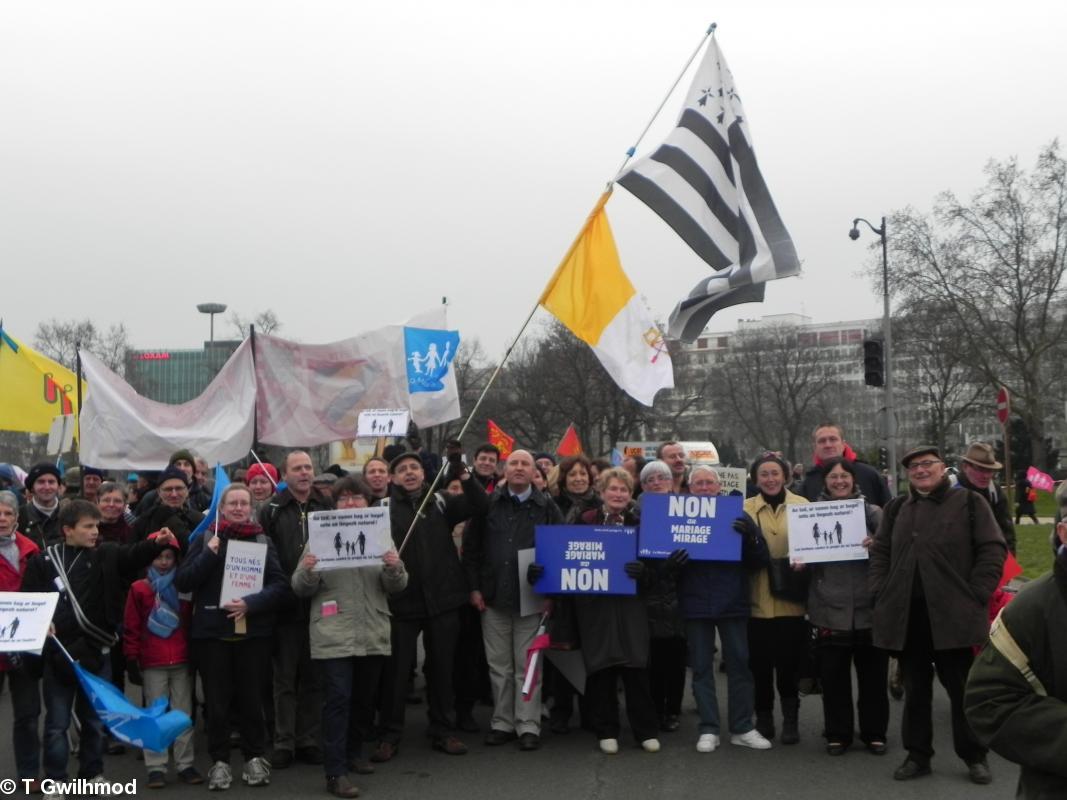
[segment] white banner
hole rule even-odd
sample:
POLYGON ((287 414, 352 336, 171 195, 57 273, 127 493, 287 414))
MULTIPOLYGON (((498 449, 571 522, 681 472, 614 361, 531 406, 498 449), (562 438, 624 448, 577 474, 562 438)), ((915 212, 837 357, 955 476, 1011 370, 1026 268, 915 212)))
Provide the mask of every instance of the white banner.
POLYGON ((406 436, 410 414, 409 409, 367 409, 360 412, 358 416, 357 437, 361 438, 406 436))
POLYGON ((384 554, 394 546, 392 541, 388 507, 372 507, 313 512, 308 519, 309 551, 319 559, 315 571, 320 571, 379 565, 384 554))
POLYGON ((59 596, 58 592, 0 592, 0 652, 31 652, 40 653, 44 645, 59 596))
POLYGON ((91 353, 81 351, 84 377, 88 387, 80 422, 81 462, 98 468, 132 470, 157 470, 165 467, 171 454, 179 449, 190 449, 209 463, 229 464, 247 456, 253 442, 256 387, 251 344, 246 340, 236 350, 201 395, 183 404, 173 405, 158 402, 143 397, 91 353))
POLYGON ((227 544, 223 578, 220 591, 219 607, 262 591, 264 580, 268 547, 266 543, 229 540, 227 544))
MULTIPOLYGON (((461 416, 452 362, 456 351, 447 341, 444 308, 412 318, 407 325, 391 325, 331 344, 306 345, 266 335, 256 335, 255 370, 259 389, 257 401, 259 441, 284 446, 311 446, 356 438, 360 412, 373 408, 410 409, 412 419, 420 428, 441 423, 461 416), (408 339, 414 342, 409 353, 408 339)), ((407 431, 395 431, 393 435, 404 435, 407 431)))
POLYGON ((813 563, 868 559, 868 552, 862 541, 868 536, 863 499, 847 500, 788 505, 788 531, 790 560, 798 562, 813 563))

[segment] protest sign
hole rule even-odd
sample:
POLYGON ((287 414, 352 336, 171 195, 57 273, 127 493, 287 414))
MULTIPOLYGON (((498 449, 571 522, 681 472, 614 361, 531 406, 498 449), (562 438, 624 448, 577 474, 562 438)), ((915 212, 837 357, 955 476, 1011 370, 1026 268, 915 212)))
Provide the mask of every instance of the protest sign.
POLYGON ((721 485, 720 496, 735 494, 743 498, 745 496, 748 476, 748 471, 742 468, 730 467, 717 467, 714 468, 719 475, 721 485))
POLYGON ((394 546, 392 541, 388 507, 372 507, 313 512, 308 518, 309 550, 319 559, 315 569, 320 571, 381 565, 383 555, 394 546))
POLYGON ((557 526, 537 526, 535 531, 536 557, 538 563, 544 566, 545 572, 534 588, 539 594, 583 594, 636 595, 636 582, 625 574, 624 565, 636 558, 637 529, 633 527, 557 526))
POLYGON ((0 652, 31 652, 40 653, 46 639, 59 596, 58 592, 0 592, 0 652))
POLYGON ((743 498, 734 496, 703 496, 656 494, 644 493, 641 498, 641 519, 638 549, 638 556, 644 558, 665 558, 674 550, 685 549, 692 560, 723 561, 739 561, 741 557, 741 538, 731 527, 734 520, 742 514, 743 498))
POLYGON ((410 412, 406 409, 366 409, 358 412, 356 437, 372 437, 403 436, 407 434, 409 423, 410 412))
POLYGON ((868 552, 861 542, 868 536, 863 499, 818 502, 805 504, 787 505, 788 517, 789 556, 794 562, 813 563, 868 559, 868 552))
POLYGON ((228 540, 227 544, 223 578, 221 585, 219 607, 261 591, 263 587, 267 555, 267 543, 228 540))

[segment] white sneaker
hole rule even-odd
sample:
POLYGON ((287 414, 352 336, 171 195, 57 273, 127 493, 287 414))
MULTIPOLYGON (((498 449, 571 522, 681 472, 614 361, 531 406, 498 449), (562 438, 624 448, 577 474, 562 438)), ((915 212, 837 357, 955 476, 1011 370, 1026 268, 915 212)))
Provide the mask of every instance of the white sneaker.
POLYGON ((641 745, 646 752, 653 753, 659 752, 661 747, 659 740, 655 738, 642 740, 641 745))
POLYGON ((733 734, 731 737, 731 744, 759 750, 771 749, 772 744, 756 730, 753 729, 743 734, 733 734))
POLYGON ((232 782, 232 771, 229 764, 218 760, 210 769, 208 773, 208 789, 212 791, 220 791, 229 789, 232 782))
POLYGON ((720 745, 720 737, 714 734, 706 733, 699 736, 696 746, 697 752, 704 753, 710 753, 715 751, 720 745))
POLYGON ((269 785, 270 781, 270 772, 271 766, 269 761, 262 757, 254 757, 245 762, 242 778, 246 785, 252 787, 269 785))
POLYGON ((618 740, 613 738, 599 740, 599 746, 602 753, 613 755, 619 753, 619 747, 618 740))

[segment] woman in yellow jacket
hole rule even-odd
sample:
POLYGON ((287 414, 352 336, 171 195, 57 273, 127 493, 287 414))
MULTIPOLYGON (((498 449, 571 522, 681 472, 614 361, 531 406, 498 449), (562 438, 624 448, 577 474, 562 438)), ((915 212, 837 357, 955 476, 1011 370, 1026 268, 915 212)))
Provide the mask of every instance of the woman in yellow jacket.
POLYGON ((745 500, 744 507, 748 520, 742 519, 742 524, 755 526, 766 541, 771 561, 770 567, 761 569, 752 575, 750 583, 752 607, 748 630, 750 664, 755 684, 754 701, 757 731, 770 741, 775 735, 773 711, 775 685, 781 702, 783 718, 781 744, 796 744, 799 740, 797 719, 799 710, 798 673, 808 636, 805 609, 804 586, 796 586, 806 579, 806 574, 790 570, 788 559, 789 546, 787 505, 808 503, 804 497, 789 492, 786 487, 790 469, 789 464, 777 453, 766 453, 751 465, 750 478, 759 493, 745 500))

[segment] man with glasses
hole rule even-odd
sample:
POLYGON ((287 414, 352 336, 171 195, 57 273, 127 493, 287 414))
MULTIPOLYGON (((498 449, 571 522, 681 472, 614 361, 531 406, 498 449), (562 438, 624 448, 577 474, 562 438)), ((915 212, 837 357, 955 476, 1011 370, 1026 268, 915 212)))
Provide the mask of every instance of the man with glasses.
POLYGON ((975 737, 963 715, 963 690, 976 648, 989 636, 988 602, 1000 579, 1008 548, 988 504, 979 501, 973 493, 949 482, 938 448, 920 445, 905 454, 901 461, 908 474, 910 492, 889 503, 870 549, 869 579, 873 603, 873 633, 875 645, 899 655, 906 693, 901 737, 908 756, 894 774, 895 780, 906 780, 930 774, 930 761, 933 755, 932 700, 934 669, 950 697, 954 752, 967 764, 969 777, 974 784, 990 784, 992 777, 986 763, 987 750, 975 737))
POLYGON ((1016 539, 1006 495, 1000 488, 995 478, 997 472, 1002 469, 1002 464, 996 461, 993 446, 984 442, 975 442, 969 446, 960 463, 961 473, 958 478, 960 485, 978 494, 988 503, 1001 530, 1010 551, 1014 553, 1016 549, 1016 539))
POLYGON ((203 518, 203 514, 189 506, 190 480, 188 474, 179 467, 170 466, 161 473, 157 487, 158 503, 137 519, 133 526, 134 541, 145 541, 150 534, 167 529, 175 535, 184 549, 188 542, 189 535, 203 518))

